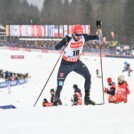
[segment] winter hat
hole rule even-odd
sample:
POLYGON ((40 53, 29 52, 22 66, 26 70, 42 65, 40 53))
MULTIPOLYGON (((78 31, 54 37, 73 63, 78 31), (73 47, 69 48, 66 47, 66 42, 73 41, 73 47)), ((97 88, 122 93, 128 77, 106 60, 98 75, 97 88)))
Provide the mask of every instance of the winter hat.
POLYGON ((45 97, 43 101, 46 103, 48 102, 46 98, 45 97))
POLYGON ((124 64, 128 64, 125 60, 124 64))
POLYGON ((73 30, 74 33, 77 34, 83 34, 83 26, 79 24, 75 24, 77 25, 74 25, 73 30))
POLYGON ((79 88, 78 87, 77 84, 74 84, 73 87, 75 89, 79 88))
POLYGON ((54 89, 51 89, 50 92, 54 92, 54 89))
POLYGON ((124 80, 124 75, 119 75, 118 78, 119 83, 123 82, 124 80))
POLYGON ((111 83, 112 82, 112 78, 110 77, 108 77, 107 80, 108 83, 111 83))

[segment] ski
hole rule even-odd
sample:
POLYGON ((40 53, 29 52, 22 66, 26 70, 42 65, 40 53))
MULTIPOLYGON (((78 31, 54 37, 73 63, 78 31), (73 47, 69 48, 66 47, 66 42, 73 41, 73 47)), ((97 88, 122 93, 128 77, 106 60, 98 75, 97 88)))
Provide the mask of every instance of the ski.
POLYGON ((94 105, 104 105, 104 103, 97 103, 94 105))
POLYGON ((93 106, 100 105, 104 105, 104 103, 97 103, 93 104, 89 104, 84 106, 93 106))

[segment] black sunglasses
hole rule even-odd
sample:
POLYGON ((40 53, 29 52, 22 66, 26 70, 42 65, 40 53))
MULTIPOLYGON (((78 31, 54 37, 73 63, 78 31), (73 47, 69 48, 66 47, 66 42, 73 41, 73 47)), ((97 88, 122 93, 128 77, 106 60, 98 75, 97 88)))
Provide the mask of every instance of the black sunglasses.
POLYGON ((84 34, 74 34, 79 37, 83 35, 84 34))

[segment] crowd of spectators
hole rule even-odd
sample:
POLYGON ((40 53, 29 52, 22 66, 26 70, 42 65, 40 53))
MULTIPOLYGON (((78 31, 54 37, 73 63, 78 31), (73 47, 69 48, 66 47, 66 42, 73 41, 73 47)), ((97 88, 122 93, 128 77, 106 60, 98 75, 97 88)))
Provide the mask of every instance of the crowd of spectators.
MULTIPOLYGON (((1 42, 0 41, 0 46, 16 47, 23 48, 27 48, 42 49, 55 50, 55 45, 60 41, 50 40, 21 40, 17 37, 8 37, 5 41, 1 42)), ((119 47, 118 43, 115 45, 114 46, 112 41, 110 42, 105 43, 107 42, 105 42, 101 43, 101 49, 103 53, 110 54, 115 54, 128 55, 132 55, 132 50, 129 49, 125 50, 121 47, 119 48, 121 49, 117 49, 118 45, 119 47)), ((100 47, 98 47, 98 45, 99 43, 95 41, 89 41, 91 42, 86 42, 86 45, 85 43, 83 51, 97 53, 100 51, 100 47)))
POLYGON ((2 44, 1 42, 1 46, 17 47, 24 48, 28 48, 43 49, 49 49, 53 50, 55 45, 57 42, 52 40, 53 41, 38 40, 34 41, 36 40, 19 40, 19 38, 15 37, 13 38, 8 38, 6 42, 5 40, 2 44))

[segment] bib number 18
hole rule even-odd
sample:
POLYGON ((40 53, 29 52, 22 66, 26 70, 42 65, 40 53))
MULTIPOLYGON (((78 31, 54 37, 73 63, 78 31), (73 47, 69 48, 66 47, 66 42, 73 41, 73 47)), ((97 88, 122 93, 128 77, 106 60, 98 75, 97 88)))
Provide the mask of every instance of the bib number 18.
POLYGON ((77 51, 73 51, 73 56, 78 56, 79 54, 79 50, 75 50, 77 51))

